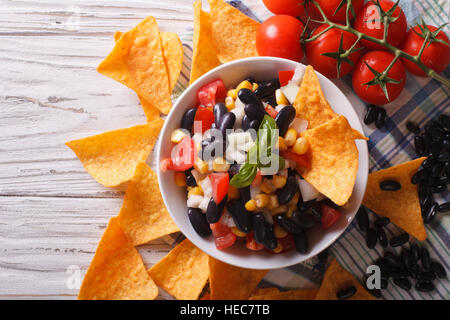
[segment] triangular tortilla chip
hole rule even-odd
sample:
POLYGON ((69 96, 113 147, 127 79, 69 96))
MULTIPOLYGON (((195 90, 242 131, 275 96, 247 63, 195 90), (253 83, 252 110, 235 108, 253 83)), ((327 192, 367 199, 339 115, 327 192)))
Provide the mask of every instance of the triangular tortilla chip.
POLYGON ((363 201, 363 204, 377 214, 387 217, 396 225, 422 242, 427 236, 422 217, 418 194, 418 186, 411 183, 411 179, 426 158, 422 157, 396 166, 369 174, 366 191, 363 201), (397 181, 402 185, 401 189, 397 191, 382 191, 379 185, 382 181, 389 179, 397 181))
POLYGON ((159 187, 157 175, 146 163, 140 163, 137 167, 134 176, 128 184, 122 207, 118 217, 121 224, 122 228, 135 246, 143 244, 166 235, 179 231, 179 229, 173 221, 164 204, 159 187))
POLYGON ((318 292, 317 288, 312 289, 307 289, 291 290, 282 292, 265 294, 259 295, 251 296, 249 300, 314 300, 318 292))
POLYGON ((252 293, 249 299, 250 299, 255 296, 273 295, 276 294, 280 293, 280 290, 276 288, 256 288, 252 293))
POLYGON ((256 36, 260 23, 250 18, 229 4, 222 0, 208 0, 211 10, 212 32, 215 47, 216 47, 219 60, 224 63, 238 59, 258 56, 256 48, 256 36))
POLYGON ((356 179, 359 162, 359 155, 354 139, 361 139, 366 138, 361 134, 355 134, 355 130, 351 128, 347 120, 344 116, 338 116, 333 119, 313 129, 307 130, 300 134, 307 140, 309 146, 307 154, 310 158, 311 164, 311 168, 300 167, 296 168, 302 177, 319 191, 335 203, 341 206, 345 204, 351 196, 356 179))
POLYGON ((350 286, 354 286, 357 290, 354 296, 351 297, 347 300, 376 300, 359 282, 353 275, 344 269, 342 267, 337 261, 336 259, 333 259, 324 276, 322 282, 321 286, 314 300, 338 300, 336 295, 338 291, 348 288, 350 286))
POLYGON ((213 44, 211 20, 210 14, 202 10, 202 4, 201 0, 194 1, 194 27, 193 52, 189 85, 191 84, 205 73, 221 64, 217 56, 216 48, 213 44))
POLYGON ((116 187, 130 180, 133 176, 138 163, 146 161, 156 141, 164 121, 160 118, 144 125, 140 125, 124 129, 120 129, 81 139, 68 142, 65 144, 72 149, 82 163, 88 173, 97 181, 106 187, 116 187))
POLYGON ((295 100, 294 102, 294 106, 296 110, 296 117, 307 120, 308 122, 308 129, 312 129, 332 119, 338 115, 334 112, 325 98, 320 86, 319 80, 312 66, 307 66, 305 72, 304 76, 295 100))
POLYGON ((157 285, 179 300, 197 300, 207 282, 209 276, 208 255, 196 247, 186 238, 172 250, 161 260, 148 271, 150 275, 154 280, 157 285))
POLYGON ((158 289, 157 287, 147 272, 141 257, 138 252, 120 228, 119 222, 117 218, 112 218, 109 223, 101 239, 93 259, 84 278, 78 297, 81 300, 154 300, 158 295, 158 289))
POLYGON ((213 258, 209 256, 209 275, 211 294, 211 300, 247 300, 268 271, 269 270, 258 270, 246 269, 230 265, 213 258))
POLYGON ((122 35, 116 43, 113 50, 104 61, 103 60, 96 70, 104 75, 114 79, 129 87, 159 110, 165 114, 169 112, 172 106, 169 88, 169 79, 167 67, 163 55, 162 42, 156 20, 152 17, 148 17, 142 21, 134 28, 122 35))

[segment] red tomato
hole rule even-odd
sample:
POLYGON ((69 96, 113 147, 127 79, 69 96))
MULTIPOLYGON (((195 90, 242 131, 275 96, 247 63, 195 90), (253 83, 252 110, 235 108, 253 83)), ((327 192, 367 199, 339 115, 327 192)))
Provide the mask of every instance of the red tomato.
POLYGON ((263 0, 264 3, 268 10, 275 14, 281 14, 295 16, 299 16, 303 14, 304 10, 304 0, 263 0))
POLYGON ((216 204, 219 204, 227 194, 228 193, 229 183, 229 174, 227 173, 213 173, 209 175, 209 178, 211 182, 213 193, 213 197, 216 204))
POLYGON ((254 251, 258 251, 264 249, 264 245, 257 243, 254 238, 253 232, 252 232, 248 234, 246 238, 246 247, 249 249, 254 251))
POLYGON ((194 164, 197 158, 197 152, 196 148, 195 143, 189 136, 185 136, 180 143, 174 146, 171 153, 171 163, 167 164, 166 168, 170 170, 179 171, 184 171, 191 168, 194 164))
POLYGON ((321 204, 321 209, 322 215, 321 220, 322 228, 325 229, 329 228, 333 225, 340 219, 342 215, 339 211, 324 204, 321 204))
MULTIPOLYGON (((426 45, 421 57, 421 62, 425 64, 428 67, 439 73, 444 71, 450 62, 450 47, 435 41, 426 45)), ((401 47, 402 50, 411 55, 416 56, 419 52, 425 40, 421 35, 424 35, 418 25, 409 30, 405 39, 401 47)), ((402 61, 409 72, 419 76, 426 76, 425 72, 412 62, 406 59, 402 58, 402 61)), ((443 31, 441 31, 437 34, 436 39, 449 43, 449 39, 443 31)), ((435 26, 427 25, 428 29, 432 32, 437 30, 435 26)))
POLYGON ((278 113, 271 105, 267 105, 265 108, 265 110, 269 115, 271 117, 275 119, 275 117, 276 117, 278 113))
POLYGON ((210 224, 210 227, 212 231, 214 238, 215 244, 217 249, 222 250, 231 246, 235 243, 237 237, 231 230, 228 226, 226 226, 219 222, 218 222, 214 224, 210 224))
POLYGON ((251 186, 256 187, 260 185, 262 181, 262 178, 261 171, 262 170, 258 169, 255 177, 251 184, 251 186))
POLYGON ((366 66, 365 62, 376 71, 381 72, 387 68, 394 58, 394 54, 384 51, 372 51, 365 54, 356 65, 352 77, 352 82, 354 91, 361 99, 370 104, 383 105, 393 101, 399 96, 405 84, 406 78, 406 71, 400 59, 396 62, 388 73, 389 78, 400 81, 398 84, 392 83, 387 83, 386 87, 388 92, 389 100, 385 95, 380 85, 375 85, 369 86, 364 84, 373 80, 375 76, 371 70, 366 66))
MULTIPOLYGON (((346 14, 347 4, 344 4, 336 13, 336 9, 337 9, 342 0, 316 0, 320 7, 327 17, 327 18, 333 22, 340 23, 346 23, 346 14)), ((316 6, 311 2, 308 6, 308 12, 311 18, 318 20, 322 20, 322 16, 316 6)), ((352 0, 352 5, 354 9, 356 16, 362 8, 365 0, 352 0)), ((352 13, 350 10, 349 13, 350 21, 354 18, 352 13)))
MULTIPOLYGON (((344 76, 349 73, 357 62, 360 56, 360 51, 354 52, 348 57, 354 64, 353 66, 346 62, 341 62, 339 77, 337 73, 337 59, 323 55, 325 53, 338 52, 340 46, 341 38, 342 36, 342 46, 343 50, 349 49, 356 41, 357 37, 349 32, 333 28, 323 34, 315 40, 306 44, 306 55, 308 63, 314 67, 314 69, 329 78, 339 78, 344 76)), ((312 36, 313 36, 321 32, 329 26, 327 25, 322 25, 313 32, 312 36)), ((362 46, 358 45, 356 46, 359 48, 362 46)))
POLYGON ((304 55, 300 42, 300 38, 304 27, 302 22, 291 16, 285 15, 277 15, 269 18, 262 23, 258 31, 256 39, 256 45, 259 56, 271 56, 284 58, 296 61, 300 61, 304 55))
POLYGON ((285 71, 281 71, 278 73, 279 77, 279 81, 281 86, 286 86, 293 77, 295 72, 295 70, 289 70, 285 71))
POLYGON ((281 151, 279 152, 281 157, 294 161, 298 165, 304 167, 309 168, 311 167, 310 160, 306 154, 304 155, 299 155, 296 153, 292 151, 288 150, 284 151, 281 151))
MULTIPOLYGON (((210 109, 205 107, 199 106, 197 109, 194 119, 194 122, 199 121, 201 122, 202 126, 202 134, 206 131, 211 128, 211 127, 214 122, 214 113, 210 109)), ((195 124, 194 127, 195 129, 195 124)))
MULTIPOLYGON (((384 23, 380 22, 380 12, 378 7, 371 1, 369 0, 357 16, 354 23, 354 28, 359 31, 374 38, 383 39, 384 31, 384 23)), ((389 23, 388 30, 387 41, 394 46, 398 46, 406 35, 407 25, 406 17, 399 5, 394 11, 393 17, 399 17, 393 22, 389 23)), ((387 0, 379 0, 382 10, 386 12, 394 6, 394 2, 387 0)), ((367 40, 361 40, 362 44, 369 49, 378 49, 380 50, 384 48, 383 46, 376 44, 367 40)))
POLYGON ((278 240, 282 247, 282 251, 279 253, 283 253, 291 250, 296 247, 295 246, 294 238, 293 238, 292 234, 288 233, 286 237, 280 238, 278 238, 278 240))
POLYGON ((212 108, 215 104, 217 100, 221 99, 226 97, 227 92, 224 84, 222 80, 218 79, 202 87, 197 93, 198 99, 201 105, 212 108))

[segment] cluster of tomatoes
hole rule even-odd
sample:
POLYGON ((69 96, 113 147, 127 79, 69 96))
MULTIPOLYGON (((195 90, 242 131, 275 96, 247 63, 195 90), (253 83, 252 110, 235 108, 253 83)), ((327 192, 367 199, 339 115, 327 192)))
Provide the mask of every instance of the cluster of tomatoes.
MULTIPOLYGON (((395 56, 382 45, 363 39, 353 46, 357 40, 357 34, 334 28, 327 31, 315 39, 302 44, 300 38, 305 36, 305 25, 301 22, 310 19, 308 26, 312 38, 327 28, 328 24, 320 24, 316 21, 323 20, 320 11, 310 0, 262 0, 267 8, 275 14, 262 23, 257 35, 256 44, 259 55, 280 57, 301 62, 305 56, 308 64, 312 65, 316 70, 329 78, 341 78, 352 72, 353 91, 365 102, 377 105, 383 105, 393 101, 400 95, 406 80, 406 70, 417 76, 426 76, 425 72, 416 64, 405 58, 398 59, 390 68, 387 74, 388 81, 382 86, 375 81, 377 72, 381 73, 390 66, 395 56), (341 60, 338 75, 338 61, 335 56, 353 47, 353 49, 348 56, 341 60)), ((371 0, 366 3, 362 0, 352 0, 353 10, 348 10, 352 28, 364 34, 379 39, 383 39, 385 27, 383 21, 384 13, 392 11, 387 24, 387 43, 413 56, 419 53, 425 40, 423 27, 416 26, 407 31, 407 20, 400 6, 395 7, 395 3, 389 0, 371 0)), ((427 29, 434 34, 435 41, 430 41, 425 47, 421 56, 421 63, 439 73, 445 70, 450 61, 450 51, 449 40, 445 33, 434 26, 426 25, 427 29)), ((346 25, 347 4, 342 5, 342 0, 316 0, 326 17, 334 23, 346 25)))

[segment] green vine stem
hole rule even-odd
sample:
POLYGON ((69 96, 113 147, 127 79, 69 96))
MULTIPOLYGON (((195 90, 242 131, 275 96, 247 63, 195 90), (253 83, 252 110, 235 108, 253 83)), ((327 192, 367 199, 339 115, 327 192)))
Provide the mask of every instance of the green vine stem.
MULTIPOLYGON (((395 56, 394 60, 396 61, 400 58, 404 58, 413 62, 419 67, 430 77, 440 82, 450 88, 450 80, 439 74, 421 62, 421 56, 429 40, 429 34, 426 34, 424 43, 419 53, 415 56, 409 54, 390 44, 387 40, 387 28, 389 17, 385 16, 383 17, 384 29, 384 34, 383 39, 380 39, 370 36, 358 31, 351 26, 349 15, 350 8, 352 7, 351 0, 341 0, 347 2, 346 15, 346 24, 342 25, 331 21, 328 19, 318 3, 314 0, 308 0, 311 2, 317 7, 322 17, 323 21, 311 20, 322 24, 326 24, 329 26, 317 34, 307 39, 301 40, 306 43, 315 40, 328 31, 333 28, 339 29, 354 34, 358 38, 352 47, 340 56, 345 57, 351 53, 351 51, 361 39, 364 39, 383 46, 395 56)), ((382 75, 386 76, 390 69, 388 68, 382 72, 382 75)), ((397 6, 399 1, 395 2, 397 6)))

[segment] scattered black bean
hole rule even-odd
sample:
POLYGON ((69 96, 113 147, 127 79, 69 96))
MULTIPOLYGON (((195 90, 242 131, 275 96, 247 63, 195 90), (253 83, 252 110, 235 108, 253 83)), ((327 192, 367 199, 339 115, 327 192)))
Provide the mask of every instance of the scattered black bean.
POLYGON ((375 122, 376 118, 378 113, 377 106, 373 105, 369 105, 367 109, 366 115, 365 115, 364 119, 364 123, 367 125, 369 125, 375 122))
POLYGON ((212 231, 211 232, 210 226, 206 219, 206 217, 199 208, 188 208, 188 217, 190 221, 192 226, 198 235, 204 238, 205 238, 211 235, 212 231))
POLYGON ((416 153, 420 156, 424 155, 426 152, 426 143, 424 137, 419 135, 416 135, 414 138, 414 144, 416 153))
POLYGON ((431 268, 436 276, 437 277, 441 279, 445 279, 447 276, 446 270, 445 269, 442 265, 442 264, 436 261, 432 261, 430 264, 431 268))
POLYGON ((228 171, 230 180, 231 180, 231 178, 235 175, 239 173, 241 165, 239 164, 232 164, 229 169, 228 171))
POLYGON ((360 230, 363 232, 367 232, 367 231, 369 227, 369 219, 367 211, 365 207, 361 206, 358 211, 356 216, 358 225, 360 230))
POLYGON ((444 184, 438 184, 440 185, 435 185, 431 186, 430 191, 432 193, 441 193, 447 190, 447 186, 444 184))
POLYGON ((282 108, 275 118, 279 131, 279 136, 280 136, 284 137, 289 127, 289 126, 294 119, 296 115, 296 109, 292 106, 284 106, 286 107, 282 108))
POLYGON ((388 246, 388 239, 385 232, 381 227, 377 227, 377 231, 378 237, 379 242, 382 247, 385 248, 388 246))
POLYGON ((421 258, 422 268, 425 270, 429 270, 431 267, 431 261, 429 252, 424 246, 421 250, 421 258))
POLYGON ((256 96, 261 99, 265 98, 274 94, 276 90, 280 88, 280 84, 278 78, 272 80, 260 82, 258 87, 255 91, 256 96))
POLYGON ((450 152, 442 152, 444 153, 440 153, 437 158, 437 161, 441 162, 445 162, 450 161, 450 152))
POLYGON ((422 167, 425 168, 430 168, 434 165, 436 161, 433 158, 429 157, 425 159, 422 163, 422 167))
POLYGON ((433 203, 425 212, 423 216, 423 220, 425 224, 429 224, 434 218, 436 216, 438 205, 437 203, 433 203))
POLYGON ((448 161, 444 163, 444 168, 447 175, 450 176, 450 161, 448 161))
POLYGON ((252 90, 246 88, 242 88, 244 89, 239 90, 238 95, 239 100, 246 105, 249 104, 255 105, 261 109, 264 109, 264 107, 261 101, 258 97, 252 90))
POLYGON ((380 288, 383 289, 387 289, 389 284, 388 278, 382 276, 380 279, 380 288))
POLYGON ((246 104, 244 108, 245 113, 249 119, 250 120, 256 120, 260 123, 263 119, 266 113, 265 111, 258 106, 253 104, 246 104))
POLYGON ((433 281, 436 277, 435 273, 432 271, 425 271, 418 273, 417 279, 420 281, 433 281))
POLYGON ((387 115, 386 111, 384 108, 378 107, 378 113, 375 122, 376 127, 379 129, 380 129, 383 127, 384 127, 387 115))
POLYGON ((378 234, 376 230, 372 228, 369 228, 367 231, 366 240, 366 244, 369 249, 371 249, 375 248, 378 238, 378 234))
POLYGON ((186 185, 190 187, 193 187, 197 186, 196 180, 192 174, 192 169, 189 169, 185 171, 186 181, 186 185))
POLYGON ((434 283, 429 282, 421 281, 416 283, 415 288, 417 291, 426 292, 430 292, 434 290, 435 288, 433 284, 434 283))
POLYGON ((248 215, 253 217, 253 222, 254 238, 257 243, 264 245, 268 250, 274 250, 278 246, 278 242, 274 234, 273 225, 267 222, 263 214, 262 213, 258 213, 253 215, 248 215))
POLYGON ((276 222, 280 225, 279 226, 288 232, 294 234, 302 233, 303 232, 303 228, 299 225, 298 225, 294 219, 289 218, 285 215, 283 214, 279 214, 274 217, 276 222))
POLYGON ((390 223, 390 219, 386 217, 379 217, 381 218, 377 218, 374 223, 376 223, 374 224, 380 227, 383 227, 389 224, 390 223))
POLYGON ((315 222, 312 215, 297 210, 293 212, 292 217, 296 224, 305 229, 309 229, 313 227, 315 224, 315 222))
POLYGON ((389 243, 391 247, 396 247, 401 246, 409 241, 409 234, 407 233, 403 233, 399 235, 392 238, 391 239, 389 243))
POLYGON ((185 129, 190 132, 192 132, 192 128, 194 121, 195 116, 197 109, 198 108, 190 108, 192 109, 188 109, 184 114, 181 123, 181 128, 185 129))
POLYGON ((241 231, 245 233, 249 233, 251 231, 253 222, 251 213, 246 210, 244 201, 240 199, 236 199, 231 201, 227 204, 227 208, 235 223, 237 228, 241 231))
POLYGON ((409 291, 410 290, 412 286, 410 281, 406 278, 402 277, 394 277, 393 280, 394 284, 395 284, 399 287, 407 291, 409 291))
POLYGON ((279 204, 283 205, 289 203, 295 195, 295 194, 298 190, 298 186, 296 178, 293 176, 291 176, 287 178, 287 180, 285 186, 277 191, 276 193, 278 198, 279 204))
POLYGON ((385 180, 380 183, 380 189, 386 191, 396 191, 401 189, 401 185, 399 182, 392 180, 385 180))
POLYGON ((441 174, 444 168, 444 164, 441 162, 437 162, 431 169, 431 176, 435 178, 439 177, 441 174))
POLYGON ((408 130, 412 133, 416 134, 416 135, 420 133, 420 128, 414 123, 410 121, 407 121, 406 126, 408 130))
POLYGON ((234 126, 236 120, 236 116, 235 114, 231 112, 227 112, 221 116, 221 118, 219 121, 219 125, 217 126, 217 130, 218 128, 222 134, 223 137, 227 136, 226 135, 226 130, 232 129, 234 126))
POLYGON ((388 266, 396 268, 401 268, 402 265, 401 260, 396 254, 390 251, 386 251, 384 254, 384 259, 388 266))
POLYGON ((440 212, 445 212, 450 211, 450 202, 446 202, 441 204, 440 204, 437 209, 440 212))
POLYGON ((227 113, 228 113, 228 109, 226 107, 224 103, 216 103, 213 108, 214 118, 214 122, 216 126, 216 128, 218 128, 220 123, 221 117, 227 113))
POLYGON ((211 224, 215 223, 219 221, 222 215, 226 203, 229 197, 225 196, 223 200, 218 204, 215 203, 214 198, 211 197, 206 212, 206 218, 209 224, 211 224))
POLYGON ((245 203, 249 201, 251 199, 250 186, 248 186, 246 187, 237 189, 239 190, 240 197, 244 202, 245 203))
POLYGON ((354 286, 350 286, 350 287, 340 290, 336 293, 336 295, 337 299, 342 300, 348 299, 355 295, 357 291, 357 290, 354 286))
POLYGON ((401 259, 403 267, 409 270, 412 266, 413 263, 411 255, 410 250, 406 249, 408 248, 403 247, 401 253, 401 259))
POLYGON ((420 249, 417 243, 413 243, 412 245, 411 243, 410 249, 411 257, 413 262, 417 262, 420 258, 420 249))
POLYGON ((247 115, 244 115, 242 119, 241 126, 243 131, 248 131, 250 127, 250 120, 247 115))
POLYGON ((307 233, 300 233, 296 234, 293 234, 294 241, 295 245, 296 248, 299 253, 304 254, 308 253, 309 249, 309 242, 308 238, 307 233))

